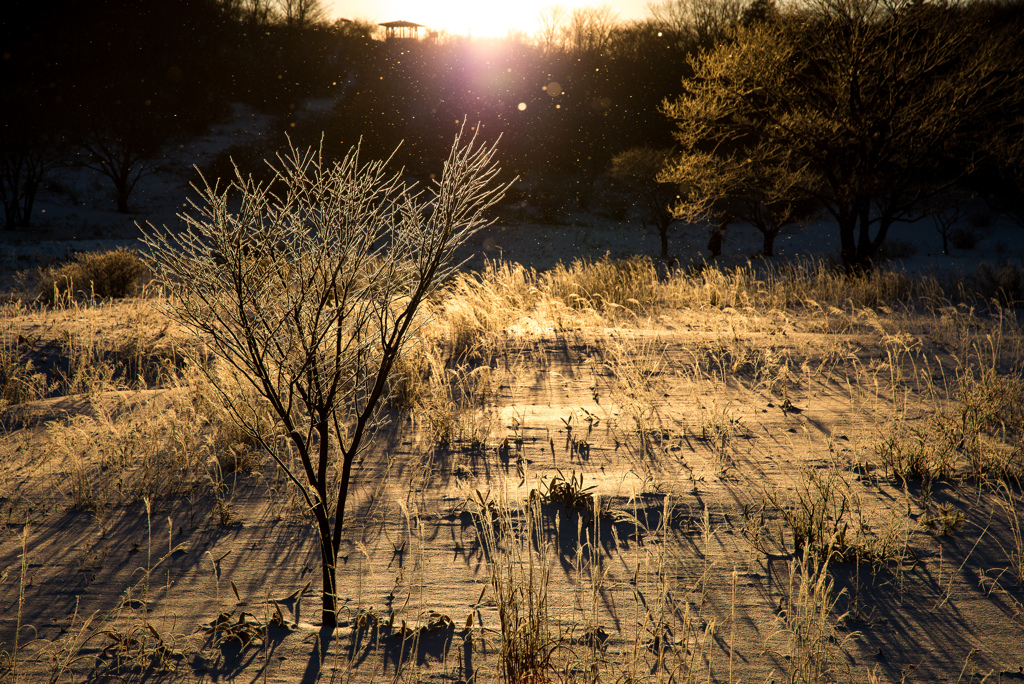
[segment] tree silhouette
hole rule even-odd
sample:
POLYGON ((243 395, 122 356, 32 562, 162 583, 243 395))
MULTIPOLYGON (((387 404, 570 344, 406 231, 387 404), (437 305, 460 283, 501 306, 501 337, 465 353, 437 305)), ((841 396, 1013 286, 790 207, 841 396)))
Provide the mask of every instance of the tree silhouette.
POLYGON ((638 194, 645 207, 647 217, 659 231, 661 252, 661 258, 667 262, 669 258, 668 243, 668 231, 675 218, 669 208, 676 200, 677 186, 673 181, 664 182, 661 178, 662 171, 673 155, 671 149, 655 149, 645 147, 629 149, 613 157, 610 175, 638 194))
POLYGON ((867 268, 894 221, 917 219, 932 197, 949 189, 986 153, 983 139, 1020 109, 1019 59, 998 33, 991 33, 970 11, 928 6, 913 2, 898 4, 856 0, 813 0, 804 10, 738 29, 734 38, 693 59, 694 78, 684 81, 684 94, 666 104, 664 111, 676 124, 683 155, 709 155, 706 165, 680 161, 673 179, 683 183, 699 176, 684 170, 721 167, 740 180, 751 192, 740 192, 733 183, 720 183, 710 204, 734 195, 760 197, 771 206, 788 187, 795 203, 810 197, 834 218, 839 228, 842 261, 849 270, 867 268), (781 179, 782 187, 764 182, 773 178, 781 179))

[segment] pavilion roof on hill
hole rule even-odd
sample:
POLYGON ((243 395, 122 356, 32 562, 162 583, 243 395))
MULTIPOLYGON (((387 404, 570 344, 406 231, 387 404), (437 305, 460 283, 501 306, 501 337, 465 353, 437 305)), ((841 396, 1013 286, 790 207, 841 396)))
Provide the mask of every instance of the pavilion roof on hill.
POLYGON ((387 40, 396 39, 418 39, 419 35, 419 29, 425 26, 413 22, 402 20, 388 22, 379 24, 384 27, 386 32, 385 36, 387 40))

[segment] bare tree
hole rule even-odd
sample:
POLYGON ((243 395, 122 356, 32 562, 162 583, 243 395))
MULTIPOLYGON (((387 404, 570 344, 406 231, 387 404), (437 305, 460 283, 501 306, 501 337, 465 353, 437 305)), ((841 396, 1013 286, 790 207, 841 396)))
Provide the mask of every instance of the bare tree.
POLYGON ((325 21, 326 17, 326 9, 321 0, 277 0, 279 16, 287 28, 304 29, 325 21))
POLYGON ((746 0, 665 0, 660 3, 649 2, 648 9, 657 25, 676 40, 700 46, 709 46, 724 37, 728 31, 738 25, 743 14, 746 4, 746 0))
POLYGON ((30 224, 37 191, 48 173, 57 166, 61 158, 62 142, 59 135, 33 130, 18 130, 9 125, 0 129, 0 201, 3 205, 5 228, 10 229, 30 224))
POLYGON ((925 208, 924 214, 931 216, 934 228, 942 240, 943 255, 950 255, 950 240, 955 237, 955 233, 973 197, 959 193, 950 192, 935 198, 931 206, 925 208))
POLYGON ((668 231, 676 218, 670 210, 677 196, 677 184, 671 180, 666 181, 661 176, 663 170, 672 158, 673 154, 671 149, 655 149, 645 147, 630 149, 616 155, 612 160, 610 175, 615 179, 625 184, 629 189, 638 194, 646 209, 646 215, 659 231, 662 259, 668 262, 668 231))
POLYGON ((79 149, 77 164, 106 176, 113 183, 117 212, 125 213, 129 212, 129 199, 138 181, 150 173, 152 160, 156 157, 161 145, 170 134, 170 126, 164 117, 149 107, 134 101, 137 97, 111 102, 107 102, 92 106, 90 120, 78 134, 77 145, 79 149))
POLYGON ((582 7, 574 8, 568 18, 566 27, 568 48, 576 57, 593 57, 603 54, 608 48, 611 43, 612 35, 617 23, 617 14, 609 5, 597 7, 582 7))
POLYGON ((563 6, 555 5, 542 10, 539 16, 539 23, 538 42, 543 53, 548 54, 564 49, 567 36, 567 13, 563 6))
POLYGON ((274 165, 274 182, 265 186, 239 174, 225 190, 205 184, 191 214, 183 214, 186 231, 153 230, 143 238, 152 266, 171 293, 164 307, 165 314, 199 337, 220 363, 212 366, 200 364, 236 422, 269 453, 302 495, 319 537, 322 565, 323 625, 337 626, 336 565, 355 458, 372 440, 393 369, 406 352, 417 329, 417 310, 436 286, 454 271, 454 251, 487 222, 483 213, 501 198, 507 186, 492 184, 498 172, 494 146, 461 145, 459 135, 438 180, 427 192, 405 185, 398 174, 388 175, 385 162, 360 163, 357 147, 341 161, 326 163, 321 151, 292 149, 274 165), (253 396, 268 405, 277 425, 268 425, 253 396))
POLYGON ((243 22, 250 25, 259 26, 266 26, 274 17, 274 9, 272 0, 239 0, 239 14, 243 22))

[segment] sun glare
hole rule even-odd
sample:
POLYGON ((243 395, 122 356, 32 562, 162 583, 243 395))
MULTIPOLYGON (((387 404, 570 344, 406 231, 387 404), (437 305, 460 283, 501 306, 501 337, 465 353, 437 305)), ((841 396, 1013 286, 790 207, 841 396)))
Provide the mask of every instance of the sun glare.
POLYGON ((480 3, 474 0, 456 0, 431 5, 425 4, 421 6, 426 15, 424 23, 428 23, 436 30, 446 30, 453 34, 480 37, 503 37, 511 31, 521 31, 530 35, 537 31, 539 16, 547 0, 529 0, 489 2, 480 3))
POLYGON ((482 3, 478 0, 445 0, 433 3, 424 3, 418 0, 387 0, 376 2, 369 0, 357 0, 345 2, 334 0, 335 13, 341 16, 362 16, 371 17, 378 22, 405 20, 421 24, 433 31, 446 31, 455 35, 467 35, 483 38, 503 38, 511 32, 523 32, 531 37, 539 30, 541 13, 555 5, 563 7, 568 11, 575 7, 598 4, 595 0, 572 0, 559 2, 551 0, 500 0, 482 3))

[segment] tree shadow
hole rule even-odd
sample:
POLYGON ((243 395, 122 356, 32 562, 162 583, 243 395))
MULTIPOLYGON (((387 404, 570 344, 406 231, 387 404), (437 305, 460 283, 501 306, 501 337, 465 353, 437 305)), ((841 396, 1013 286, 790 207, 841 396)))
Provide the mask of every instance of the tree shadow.
MULTIPOLYGON (((609 556, 630 546, 663 525, 676 526, 680 522, 674 518, 666 520, 662 503, 644 501, 628 510, 619 508, 605 509, 595 512, 591 509, 574 507, 561 502, 542 501, 535 504, 540 506, 540 517, 544 521, 543 532, 546 538, 554 540, 562 565, 567 569, 571 566, 572 560, 579 557, 589 558, 598 550, 609 556)), ((540 535, 535 535, 535 548, 541 541, 540 535)))
POLYGON ((442 663, 446 662, 456 636, 466 637, 469 629, 457 630, 450 617, 436 613, 430 614, 426 623, 414 628, 408 626, 404 620, 400 626, 393 625, 394 615, 390 615, 387 619, 370 611, 361 611, 354 618, 342 624, 350 629, 341 650, 346 655, 348 668, 358 668, 373 654, 379 655, 383 663, 383 672, 386 676, 389 671, 397 677, 406 665, 413 664, 418 667, 429 666, 430 662, 442 663))
POLYGON ((193 658, 192 667, 194 672, 207 674, 214 681, 223 678, 234 679, 260 659, 266 661, 256 672, 261 673, 284 639, 295 631, 295 625, 282 620, 280 610, 268 621, 264 622, 251 613, 243 611, 236 616, 232 613, 223 613, 210 623, 205 631, 207 638, 200 652, 193 658), (217 653, 212 661, 201 656, 205 652, 217 653))

